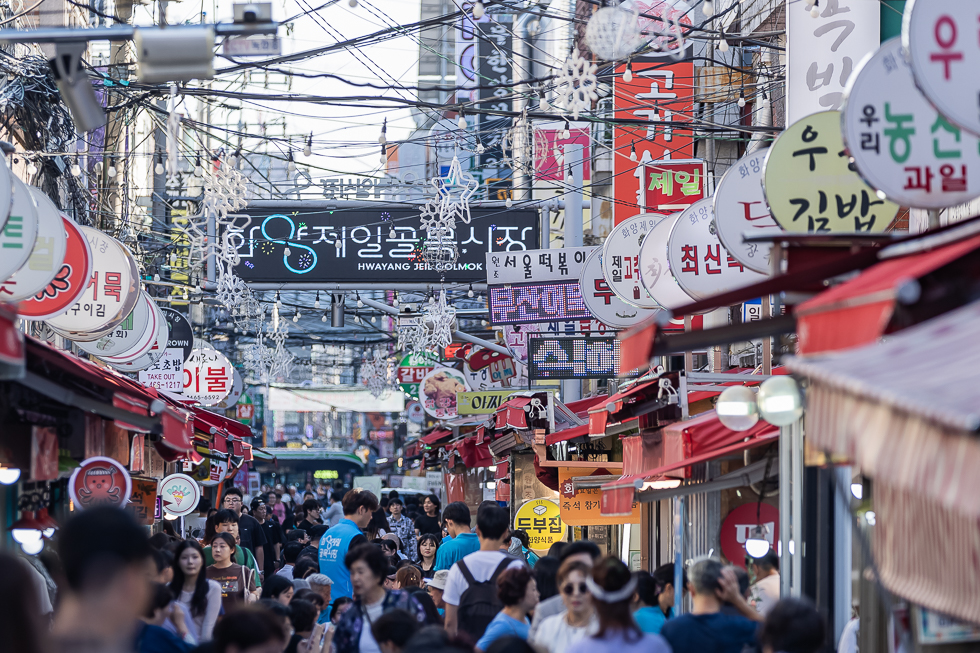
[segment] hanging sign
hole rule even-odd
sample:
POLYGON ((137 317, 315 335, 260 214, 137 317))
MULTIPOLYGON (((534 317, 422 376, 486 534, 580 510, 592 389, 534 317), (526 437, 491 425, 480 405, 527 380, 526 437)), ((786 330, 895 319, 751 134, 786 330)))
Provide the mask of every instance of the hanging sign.
POLYGON ((719 240, 714 225, 713 201, 709 199, 698 203, 681 213, 671 232, 667 250, 670 269, 682 289, 693 299, 698 300, 763 281, 767 276, 747 269, 730 255, 719 240))
POLYGON ((580 335, 591 337, 602 337, 615 335, 616 330, 593 318, 580 320, 530 324, 504 325, 502 331, 504 338, 504 345, 512 354, 515 360, 526 366, 528 359, 527 344, 528 338, 543 334, 553 336, 563 335, 567 336, 580 335))
POLYGON ((167 323, 169 331, 169 338, 167 344, 167 348, 177 348, 181 350, 181 363, 189 357, 193 347, 194 338, 192 328, 186 316, 173 308, 167 307, 161 307, 160 309, 167 323))
POLYGON ((228 396, 216 405, 217 408, 226 409, 233 407, 237 404, 242 394, 244 388, 243 384, 243 380, 239 371, 233 368, 233 378, 231 391, 228 396))
POLYGON ((512 390, 488 390, 484 391, 464 392, 457 393, 457 410, 459 415, 485 415, 494 413, 505 402, 507 397, 511 396, 516 391, 512 390))
POLYGON ((458 415, 456 394, 469 390, 464 374, 452 368, 436 368, 427 374, 420 383, 419 392, 419 398, 425 410, 429 415, 438 419, 449 419, 454 418, 458 415))
POLYGON ((6 280, 27 262, 32 252, 38 232, 38 210, 28 186, 17 177, 13 177, 14 189, 12 202, 8 219, 0 233, 0 251, 4 252, 0 260, 0 279, 6 280))
POLYGON ((596 248, 587 261, 582 270, 580 280, 580 286, 585 304, 592 316, 604 324, 616 328, 625 328, 635 325, 653 315, 656 309, 640 308, 624 301, 615 293, 611 289, 606 281, 603 273, 602 258, 602 251, 596 248))
POLYGON ((536 181, 543 182, 565 181, 566 171, 570 166, 565 165, 565 155, 568 150, 567 145, 580 144, 586 149, 582 164, 583 181, 589 182, 591 173, 590 158, 588 153, 591 142, 589 122, 573 122, 568 123, 568 138, 564 137, 566 123, 559 121, 535 121, 533 133, 534 145, 534 168, 536 181))
POLYGON ((608 285, 623 301, 641 308, 653 309, 660 307, 646 290, 641 281, 639 267, 639 254, 644 237, 660 222, 667 217, 656 212, 635 216, 617 225, 607 237, 603 248, 602 267, 604 277, 608 285))
POLYGON ((422 380, 434 367, 436 360, 435 355, 410 353, 401 360, 397 371, 398 381, 402 390, 413 398, 418 399, 419 384, 422 380))
POLYGON ((843 134, 845 143, 859 173, 867 183, 901 206, 924 209, 939 209, 965 203, 980 195, 980 144, 977 137, 955 126, 933 108, 915 85, 910 67, 903 57, 900 37, 885 42, 874 55, 864 61, 849 82, 843 113, 843 134))
POLYGON ((100 506, 121 507, 128 502, 132 489, 131 477, 125 467, 115 460, 107 457, 92 457, 85 460, 73 472, 68 483, 69 495, 77 511, 100 506))
POLYGON ((632 515, 605 516, 601 514, 601 488, 575 488, 572 478, 579 477, 610 474, 609 470, 599 468, 559 467, 560 513, 564 524, 572 526, 583 526, 625 524, 639 524, 641 520, 640 503, 634 500, 632 515))
POLYGON ((161 357, 154 363, 145 369, 139 371, 138 376, 140 382, 144 385, 173 393, 183 393, 183 368, 182 349, 167 347, 161 357))
POLYGON ((980 11, 976 3, 968 0, 916 0, 906 2, 902 33, 904 56, 910 63, 916 84, 935 107, 952 123, 980 136, 980 112, 978 106, 980 83, 977 78, 977 71, 980 67, 980 40, 976 37, 980 11))
POLYGON ((177 516, 185 516, 191 513, 196 509, 201 497, 200 487, 190 476, 180 473, 175 473, 164 478, 159 485, 159 494, 162 500, 162 506, 165 513, 177 516))
POLYGON ((236 414, 236 419, 240 422, 247 425, 251 423, 255 415, 255 406, 249 394, 243 394, 240 400, 235 406, 236 414))
POLYGON ((157 480, 136 478, 132 482, 132 490, 127 508, 132 511, 137 522, 145 526, 152 526, 155 520, 158 484, 157 480))
POLYGON ((717 185, 714 196, 715 225, 719 239, 731 256, 751 270, 769 275, 771 244, 743 243, 743 234, 755 229, 778 228, 777 224, 770 214, 762 189, 762 172, 767 150, 762 149, 745 156, 730 167, 717 185))
POLYGON ((227 459, 219 459, 215 457, 207 457, 204 462, 197 466, 191 473, 191 477, 200 484, 206 487, 213 487, 222 483, 227 477, 229 467, 227 459))
POLYGON ((722 553, 732 564, 745 568, 745 543, 753 528, 761 525, 766 531, 765 538, 774 549, 779 541, 779 512, 777 508, 767 503, 752 503, 737 506, 728 514, 722 523, 719 536, 722 553))
POLYGON ((53 279, 38 293, 17 305, 18 315, 25 318, 35 320, 44 320, 61 314, 77 301, 86 288, 92 273, 92 253, 87 240, 77 225, 67 217, 62 216, 61 226, 65 233, 66 245, 64 261, 53 279))
POLYGON ((684 160, 680 161, 669 159, 654 161, 643 165, 644 174, 645 200, 643 205, 646 211, 665 213, 684 209, 707 196, 706 181, 706 163, 700 159, 684 160))
POLYGON ((572 282, 550 282, 488 287, 488 304, 491 323, 495 325, 561 321, 591 318, 591 316, 584 303, 578 281, 572 282))
POLYGON ((576 281, 587 258, 597 247, 593 246, 558 249, 545 249, 520 252, 502 252, 488 253, 486 257, 487 283, 491 285, 518 284, 549 281, 576 281))
POLYGON ((167 322, 159 316, 157 322, 157 335, 153 344, 147 352, 137 358, 131 359, 124 357, 115 358, 109 357, 102 359, 114 369, 122 372, 133 373, 146 369, 159 361, 166 351, 166 344, 168 337, 167 322))
POLYGON ((647 235, 641 248, 639 259, 639 267, 642 281, 648 293, 660 307, 672 310, 691 303, 691 297, 680 287, 670 269, 667 254, 668 244, 671 232, 681 214, 677 212, 658 223, 647 235))
POLYGON ((195 349, 187 360, 184 367, 184 396, 189 399, 195 400, 206 406, 215 406, 227 397, 233 389, 234 377, 233 366, 224 354, 214 349, 195 349))
POLYGON ((616 338, 552 337, 543 336, 529 339, 528 377, 533 380, 546 379, 561 379, 614 378, 618 376, 617 372, 620 358, 620 341, 616 338))
POLYGON ((135 354, 130 359, 146 353, 155 341, 157 334, 157 321, 159 314, 152 300, 145 292, 140 291, 140 297, 135 307, 128 317, 113 330, 97 340, 89 342, 80 341, 76 343, 81 351, 100 357, 126 357, 131 353, 135 354))
POLYGON ((93 269, 88 286, 77 302, 63 314, 49 319, 47 323, 58 333, 72 340, 94 341, 111 331, 129 315, 139 298, 138 271, 134 257, 123 245, 105 233, 89 227, 79 227, 88 240, 93 254, 93 269))
POLYGON ((567 530, 561 518, 559 505, 553 500, 540 498, 525 502, 517 511, 514 518, 514 528, 523 530, 528 534, 529 548, 535 551, 546 551, 555 543, 563 541, 567 530))
POLYGON ((405 410, 409 421, 415 424, 422 424, 424 420, 425 412, 421 404, 416 401, 408 403, 405 410))
POLYGON ((38 218, 38 231, 31 254, 26 263, 22 266, 0 286, 0 297, 5 301, 15 302, 27 299, 42 291, 54 278, 63 265, 65 259, 67 240, 60 212, 51 200, 41 191, 34 187, 28 187, 36 206, 38 218))
POLYGON ((852 168, 843 145, 840 112, 827 111, 808 116, 787 127, 768 150, 763 173, 763 188, 772 216, 783 229, 794 233, 817 232, 882 232, 889 226, 900 208, 896 204, 879 198, 852 168))

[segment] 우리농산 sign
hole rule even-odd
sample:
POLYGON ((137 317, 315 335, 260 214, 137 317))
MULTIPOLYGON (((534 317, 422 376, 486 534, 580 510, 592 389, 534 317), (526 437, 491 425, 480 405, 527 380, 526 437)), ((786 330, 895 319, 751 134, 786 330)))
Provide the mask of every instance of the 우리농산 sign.
POLYGON ((513 394, 515 390, 484 390, 486 391, 462 392, 457 393, 457 411, 459 415, 482 415, 494 413, 506 400, 506 398, 513 394))

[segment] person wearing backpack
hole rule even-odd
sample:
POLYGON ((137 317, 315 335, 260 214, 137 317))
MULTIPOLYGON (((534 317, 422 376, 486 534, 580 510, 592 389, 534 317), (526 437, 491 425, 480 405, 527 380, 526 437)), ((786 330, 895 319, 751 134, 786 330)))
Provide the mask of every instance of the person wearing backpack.
POLYGON ((477 515, 477 533, 480 543, 480 549, 455 563, 450 570, 443 597, 446 606, 445 627, 451 637, 463 632, 475 643, 482 637, 488 625, 504 606, 498 595, 497 578, 506 568, 521 568, 526 565, 523 561, 513 558, 500 549, 509 541, 509 516, 507 510, 489 502, 480 506, 477 515))

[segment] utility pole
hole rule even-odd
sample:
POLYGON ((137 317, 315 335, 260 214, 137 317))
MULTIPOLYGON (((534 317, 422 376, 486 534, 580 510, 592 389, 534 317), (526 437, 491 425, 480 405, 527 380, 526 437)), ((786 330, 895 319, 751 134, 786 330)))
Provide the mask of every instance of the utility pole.
MULTIPOLYGON (((585 146, 580 143, 572 143, 565 146, 566 185, 571 187, 566 191, 564 237, 564 248, 581 247, 583 243, 583 197, 585 154, 585 146)), ((581 399, 582 393, 582 380, 578 379, 561 381, 561 400, 566 403, 581 399)))

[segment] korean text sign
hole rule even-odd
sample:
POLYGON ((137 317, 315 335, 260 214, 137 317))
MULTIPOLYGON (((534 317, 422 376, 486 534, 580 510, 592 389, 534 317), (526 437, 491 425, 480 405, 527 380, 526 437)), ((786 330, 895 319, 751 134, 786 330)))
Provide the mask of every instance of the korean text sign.
POLYGON ((657 161, 644 165, 645 177, 645 200, 644 207, 647 211, 658 212, 667 212, 681 210, 706 197, 705 175, 707 170, 703 160, 692 160, 690 161, 657 161))
POLYGON ((534 499, 525 503, 518 509, 514 519, 514 528, 523 530, 527 533, 529 541, 529 548, 536 551, 547 551, 551 545, 564 539, 566 530, 561 518, 559 505, 550 499, 534 499))
MULTIPOLYGON (((559 502, 562 519, 567 525, 576 526, 607 525, 632 523, 639 524, 641 519, 639 502, 634 500, 632 514, 619 516, 602 516, 601 511, 601 488, 580 488, 576 490, 571 478, 594 475, 600 469, 559 467, 559 489, 560 495, 559 502)), ((604 469, 601 473, 607 473, 604 469)))
POLYGON ((488 300, 491 322, 495 325, 561 321, 587 319, 591 317, 581 294, 579 281, 572 282, 548 282, 541 284, 527 284, 504 286, 489 286, 488 291, 488 300))
POLYGON ((579 278, 583 265, 590 254, 598 248, 594 247, 576 247, 574 248, 531 250, 520 252, 501 252, 487 253, 486 258, 487 283, 492 285, 550 281, 573 281, 579 278))
POLYGON ((564 337, 553 337, 541 336, 528 338, 528 375, 530 379, 565 379, 610 378, 616 377, 620 358, 620 342, 615 338, 590 338, 582 336, 564 337))

